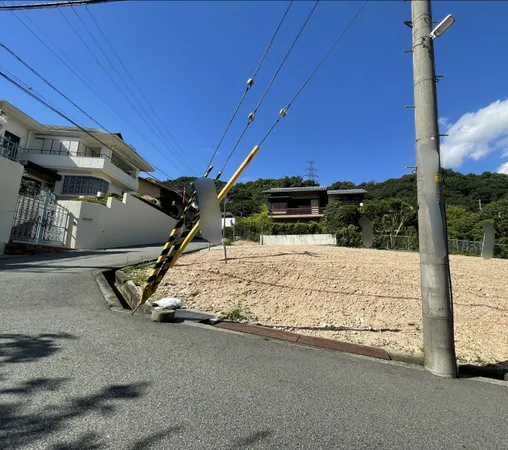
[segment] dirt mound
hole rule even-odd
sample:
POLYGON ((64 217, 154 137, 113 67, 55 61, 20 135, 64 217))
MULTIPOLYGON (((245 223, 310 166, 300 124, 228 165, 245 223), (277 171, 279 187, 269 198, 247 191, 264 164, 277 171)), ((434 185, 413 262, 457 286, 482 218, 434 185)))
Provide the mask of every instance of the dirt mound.
MULTIPOLYGON (((228 248, 228 264, 224 263, 222 248, 202 251, 183 256, 175 268, 168 272, 161 285, 157 298, 166 296, 182 298, 189 307, 217 313, 226 312, 238 307, 247 314, 250 322, 279 327, 304 334, 333 338, 345 341, 407 351, 418 354, 423 350, 422 344, 419 254, 413 253, 330 247, 265 247, 257 245, 240 245, 228 248)), ((508 261, 495 259, 487 261, 477 257, 451 256, 451 267, 454 294, 457 355, 461 362, 485 363, 508 360, 508 261)))

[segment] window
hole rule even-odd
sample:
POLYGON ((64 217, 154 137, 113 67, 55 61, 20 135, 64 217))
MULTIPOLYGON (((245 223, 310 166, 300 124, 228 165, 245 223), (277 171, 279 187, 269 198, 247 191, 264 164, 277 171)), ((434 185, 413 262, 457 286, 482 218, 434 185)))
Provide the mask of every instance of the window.
POLYGON ((89 176, 66 176, 65 175, 61 192, 62 195, 87 195, 96 196, 98 191, 99 192, 107 193, 109 189, 109 183, 105 180, 89 176))
POLYGON ((4 138, 7 142, 8 141, 13 144, 19 146, 20 142, 20 137, 17 136, 13 134, 8 131, 5 131, 4 138))
POLYGON ((19 148, 20 141, 20 137, 17 136, 5 130, 4 138, 2 140, 2 144, 1 146, 3 151, 0 151, 0 154, 2 154, 13 159, 17 159, 19 148))

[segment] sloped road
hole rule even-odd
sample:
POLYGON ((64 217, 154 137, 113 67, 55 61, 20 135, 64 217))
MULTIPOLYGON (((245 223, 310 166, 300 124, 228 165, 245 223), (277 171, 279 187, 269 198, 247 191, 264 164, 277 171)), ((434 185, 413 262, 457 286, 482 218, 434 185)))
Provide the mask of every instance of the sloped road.
POLYGON ((105 305, 90 270, 123 265, 158 255, 159 247, 151 247, 52 257, 11 258, 0 261, 0 449, 116 449, 129 450, 152 449, 445 449, 507 449, 508 393, 507 385, 471 380, 440 380, 418 369, 216 330, 198 326, 156 324, 143 317, 111 312, 105 305))

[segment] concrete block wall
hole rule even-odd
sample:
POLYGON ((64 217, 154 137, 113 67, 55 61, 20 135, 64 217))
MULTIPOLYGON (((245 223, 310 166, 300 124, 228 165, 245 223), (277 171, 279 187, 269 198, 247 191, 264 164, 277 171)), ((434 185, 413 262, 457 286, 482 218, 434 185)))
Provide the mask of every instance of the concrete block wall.
POLYGON ((260 236, 260 241, 261 245, 274 246, 293 246, 316 245, 323 245, 336 246, 337 244, 336 236, 332 234, 311 234, 309 235, 264 235, 260 236))

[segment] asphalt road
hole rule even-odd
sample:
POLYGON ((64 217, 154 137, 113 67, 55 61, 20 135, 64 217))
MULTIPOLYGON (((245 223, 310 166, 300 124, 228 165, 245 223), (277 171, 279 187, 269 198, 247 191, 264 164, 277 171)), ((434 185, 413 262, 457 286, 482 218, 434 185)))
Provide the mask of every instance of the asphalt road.
POLYGON ((473 379, 442 380, 416 368, 218 330, 203 326, 152 323, 147 318, 109 311, 91 274, 92 269, 117 266, 158 255, 159 247, 145 249, 119 250, 76 255, 0 259, 0 449, 40 449, 63 450, 120 449, 125 450, 158 449, 495 449, 508 448, 508 386, 501 382, 486 382, 473 379))

